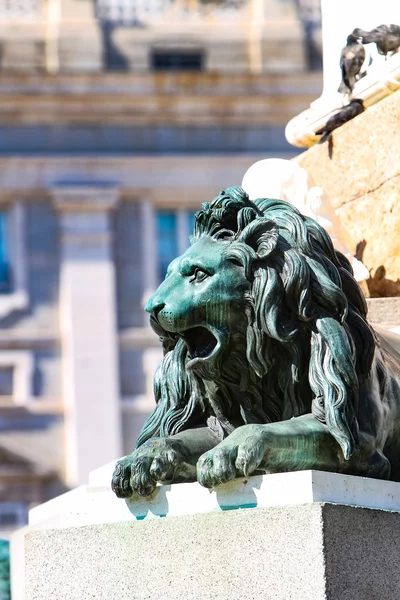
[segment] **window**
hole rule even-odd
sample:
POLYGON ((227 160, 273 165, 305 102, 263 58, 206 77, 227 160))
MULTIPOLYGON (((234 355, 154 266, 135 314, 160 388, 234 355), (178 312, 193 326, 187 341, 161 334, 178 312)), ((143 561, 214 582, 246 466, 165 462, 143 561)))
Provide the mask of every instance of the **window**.
POLYGON ((187 210, 180 210, 178 211, 157 211, 156 218, 156 226, 158 247, 157 248, 158 269, 157 273, 159 281, 165 278, 168 266, 174 258, 183 253, 189 245, 189 236, 192 235, 194 226, 194 212, 187 210))
POLYGON ((9 245, 8 241, 9 237, 8 228, 8 216, 6 212, 2 211, 0 214, 0 293, 9 292, 11 285, 10 277, 9 256, 9 245))
POLYGON ((195 212, 188 212, 187 215, 188 229, 189 233, 189 237, 193 235, 195 222, 195 212))
POLYGON ((177 236, 177 221, 175 213, 167 212, 159 212, 157 216, 158 261, 158 276, 160 281, 164 278, 169 264, 178 255, 177 236))
POLYGON ((28 521, 27 508, 26 504, 19 502, 0 502, 0 528, 13 528, 20 527, 26 525, 28 521))
POLYGON ((151 56, 151 69, 159 71, 201 71, 203 68, 203 51, 179 50, 153 50, 151 56))
POLYGON ((7 399, 7 405, 10 398, 14 405, 22 406, 27 404, 32 399, 32 385, 34 369, 34 359, 32 353, 26 350, 2 350, 0 353, 0 403, 7 399))
POLYGON ((0 396, 11 397, 13 394, 14 366, 4 366, 4 367, 0 365, 0 396))
POLYGON ((27 280, 27 272, 25 250, 25 228, 24 219, 25 211, 21 202, 16 201, 6 210, 0 210, 0 318, 3 318, 15 310, 24 310, 28 305, 27 280))

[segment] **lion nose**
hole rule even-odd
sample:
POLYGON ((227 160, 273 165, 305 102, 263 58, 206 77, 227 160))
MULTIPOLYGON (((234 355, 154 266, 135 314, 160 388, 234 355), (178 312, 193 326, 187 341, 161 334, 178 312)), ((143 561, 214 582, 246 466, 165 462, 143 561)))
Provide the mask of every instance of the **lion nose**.
POLYGON ((161 310, 165 307, 165 303, 162 302, 156 298, 152 297, 151 297, 147 303, 145 307, 145 310, 151 314, 156 319, 158 315, 161 310))

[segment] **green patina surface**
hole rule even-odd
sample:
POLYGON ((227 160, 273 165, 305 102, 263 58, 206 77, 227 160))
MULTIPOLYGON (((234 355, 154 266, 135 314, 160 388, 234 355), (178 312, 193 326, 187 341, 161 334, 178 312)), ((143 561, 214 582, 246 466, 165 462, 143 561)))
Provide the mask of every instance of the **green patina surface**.
POLYGON ((380 340, 367 322, 365 298, 353 277, 349 261, 334 249, 328 235, 315 221, 301 214, 287 201, 261 198, 252 203, 241 188, 234 187, 222 192, 196 214, 191 248, 171 263, 166 278, 147 304, 151 324, 164 347, 164 358, 155 375, 154 384, 156 407, 144 426, 133 453, 117 464, 112 485, 118 496, 151 495, 157 482, 198 481, 209 489, 239 476, 247 476, 255 472, 282 472, 291 470, 316 469, 400 480, 400 356, 380 340))

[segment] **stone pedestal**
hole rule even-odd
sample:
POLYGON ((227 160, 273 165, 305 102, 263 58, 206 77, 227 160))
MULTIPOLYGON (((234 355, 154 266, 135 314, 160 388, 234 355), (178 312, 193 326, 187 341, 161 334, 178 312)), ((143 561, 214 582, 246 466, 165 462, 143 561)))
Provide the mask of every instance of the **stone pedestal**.
POLYGON ((128 600, 218 599, 307 600, 397 600, 400 596, 400 512, 400 484, 312 471, 255 477, 224 484, 211 493, 197 484, 182 484, 158 487, 151 500, 134 498, 127 502, 115 498, 107 486, 112 464, 92 473, 90 483, 31 511, 31 524, 25 536, 26 596, 30 600, 85 600, 90 598, 128 600))
POLYGON ((28 534, 26 544, 27 566, 27 597, 31 600, 83 600, 95 598, 99 600, 139 600, 206 599, 321 600, 398 599, 400 592, 399 550, 400 516, 395 513, 319 503, 306 505, 248 509, 137 522, 130 522, 38 531, 28 534))

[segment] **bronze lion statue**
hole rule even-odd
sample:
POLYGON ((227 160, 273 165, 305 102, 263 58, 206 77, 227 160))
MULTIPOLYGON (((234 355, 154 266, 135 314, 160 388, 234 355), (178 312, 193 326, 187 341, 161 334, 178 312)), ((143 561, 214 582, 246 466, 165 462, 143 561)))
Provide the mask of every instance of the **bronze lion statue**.
POLYGON ((164 358, 155 375, 154 388, 157 405, 144 426, 133 453, 117 463, 111 486, 118 496, 151 495, 157 483, 195 481, 210 488, 235 478, 252 474, 309 469, 325 470, 400 481, 400 356, 373 331, 366 319, 366 302, 353 276, 349 261, 334 249, 330 237, 315 221, 301 214, 289 202, 273 199, 259 199, 252 202, 241 188, 233 187, 222 192, 196 214, 194 234, 189 249, 170 264, 166 278, 147 304, 151 325, 163 342, 164 358))

